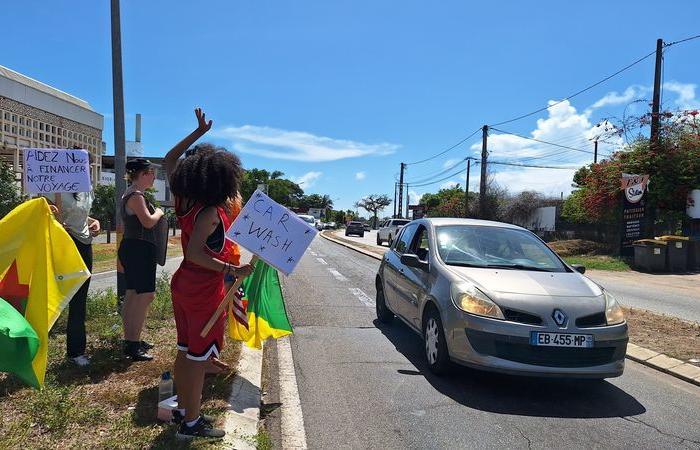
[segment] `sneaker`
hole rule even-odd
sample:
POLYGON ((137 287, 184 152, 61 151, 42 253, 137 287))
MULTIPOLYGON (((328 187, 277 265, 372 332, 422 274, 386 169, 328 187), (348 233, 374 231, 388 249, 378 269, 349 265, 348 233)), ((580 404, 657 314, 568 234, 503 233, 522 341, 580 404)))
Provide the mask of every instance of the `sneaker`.
POLYGON ((140 342, 136 341, 124 341, 124 346, 123 348, 124 354, 132 359, 132 361, 149 361, 153 360, 153 356, 149 354, 141 347, 140 342))
POLYGON ((85 355, 78 355, 80 356, 68 358, 70 359, 69 360, 79 367, 85 367, 89 365, 90 365, 90 359, 85 355))
POLYGON ((196 437, 199 437, 213 439, 220 439, 224 437, 225 433, 223 430, 214 428, 212 424, 204 420, 205 419, 201 416, 194 425, 190 427, 183 421, 180 425, 176 434, 176 439, 181 440, 190 440, 196 437))
POLYGON ((154 348, 154 344, 150 343, 146 341, 141 340, 140 343, 141 348, 147 351, 154 348))
MULTIPOLYGON (((184 416, 178 409, 174 409, 172 412, 172 422, 178 424, 179 424, 183 421, 184 417, 184 416)), ((215 423, 215 418, 209 415, 205 414, 201 414, 200 417, 205 421, 212 425, 215 423)))

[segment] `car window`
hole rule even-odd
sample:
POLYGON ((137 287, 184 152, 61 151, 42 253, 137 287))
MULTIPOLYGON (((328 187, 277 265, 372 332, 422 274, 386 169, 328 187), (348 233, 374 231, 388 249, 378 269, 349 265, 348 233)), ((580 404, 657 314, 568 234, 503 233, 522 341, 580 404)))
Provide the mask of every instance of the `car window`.
POLYGON ((407 224, 411 221, 403 219, 402 219, 398 220, 392 220, 391 226, 402 226, 407 224))
POLYGON ((401 254, 406 253, 410 246, 413 237, 416 230, 417 226, 409 226, 402 228, 401 232, 399 236, 395 241, 394 250, 401 254))
POLYGON ((421 261, 429 261, 429 246, 428 231, 426 227, 421 225, 419 226, 412 244, 410 253, 416 254, 421 261))
POLYGON ((552 251, 533 234, 525 230, 503 227, 456 225, 436 227, 437 241, 437 249, 441 258, 449 265, 457 265, 475 267, 486 267, 511 268, 521 270, 536 270, 556 272, 566 272, 566 268, 552 251))

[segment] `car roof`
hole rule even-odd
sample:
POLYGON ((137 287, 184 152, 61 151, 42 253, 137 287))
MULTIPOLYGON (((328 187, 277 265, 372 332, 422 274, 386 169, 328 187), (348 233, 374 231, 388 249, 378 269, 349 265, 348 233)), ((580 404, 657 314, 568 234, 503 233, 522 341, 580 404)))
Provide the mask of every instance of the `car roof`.
POLYGON ((458 218, 423 218, 412 221, 418 223, 429 224, 433 226, 461 225, 476 226, 485 226, 505 228, 516 229, 522 230, 523 228, 516 225, 500 222, 476 219, 458 218))

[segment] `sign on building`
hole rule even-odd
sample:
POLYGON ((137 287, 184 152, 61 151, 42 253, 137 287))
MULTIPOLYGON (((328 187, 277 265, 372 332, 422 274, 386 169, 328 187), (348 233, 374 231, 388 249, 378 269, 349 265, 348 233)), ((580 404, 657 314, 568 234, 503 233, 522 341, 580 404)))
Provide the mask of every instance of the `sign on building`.
POLYGON ((287 275, 292 272, 317 233, 316 229, 305 222, 295 214, 260 191, 256 190, 240 212, 227 232, 227 237, 256 255, 269 264, 287 275))
POLYGON ((89 192, 91 190, 89 156, 87 150, 49 149, 35 149, 29 148, 24 150, 24 180, 25 192, 34 194, 89 192))
POLYGON ((634 252, 632 244, 635 241, 642 238, 646 224, 646 217, 647 189, 649 181, 649 175, 623 174, 621 181, 621 188, 624 192, 623 201, 623 212, 621 246, 621 255, 626 256, 633 256, 634 252))

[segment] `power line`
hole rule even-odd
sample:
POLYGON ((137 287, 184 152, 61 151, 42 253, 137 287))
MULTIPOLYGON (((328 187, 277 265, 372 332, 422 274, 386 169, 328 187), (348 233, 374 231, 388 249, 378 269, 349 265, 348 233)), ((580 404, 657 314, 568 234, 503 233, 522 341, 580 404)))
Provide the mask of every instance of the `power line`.
POLYGON ((664 47, 668 47, 674 45, 692 40, 700 38, 700 34, 698 35, 692 36, 687 38, 672 42, 664 44, 664 47))
POLYGON ((429 161, 438 157, 452 150, 462 144, 469 139, 481 131, 481 127, 479 127, 473 133, 461 140, 457 143, 443 151, 428 158, 422 160, 409 163, 406 163, 406 165, 411 165, 420 164, 429 161))
MULTIPOLYGON (((550 108, 562 103, 575 97, 605 82, 645 60, 656 53, 656 50, 655 50, 638 59, 614 73, 604 78, 599 81, 584 88, 568 96, 561 100, 536 110, 516 117, 511 119, 490 125, 490 128, 520 120, 525 118, 547 110, 550 108)), ((678 43, 686 41, 678 41, 678 43)), ((692 39, 691 37, 686 40, 692 39)))
MULTIPOLYGON (((409 184, 410 187, 421 187, 430 185, 438 183, 447 180, 460 174, 464 171, 462 170, 458 171, 445 177, 431 182, 420 184, 409 184)), ((478 164, 480 163, 476 160, 474 164, 478 164)))
POLYGON ((423 176, 423 177, 416 180, 409 180, 406 182, 410 184, 413 183, 421 183, 429 181, 435 177, 442 175, 447 172, 452 170, 456 167, 464 162, 468 158, 463 158, 452 165, 444 169, 439 172, 432 174, 423 176))
POLYGON ((497 131, 503 134, 513 135, 514 136, 544 144, 553 146, 569 150, 590 154, 594 152, 586 150, 562 145, 530 137, 506 131, 492 127, 490 129, 497 131))
POLYGON ((519 167, 534 168, 548 169, 569 170, 576 170, 580 168, 578 167, 553 166, 535 165, 525 164, 494 161, 489 161, 488 165, 489 164, 511 166, 519 167))

